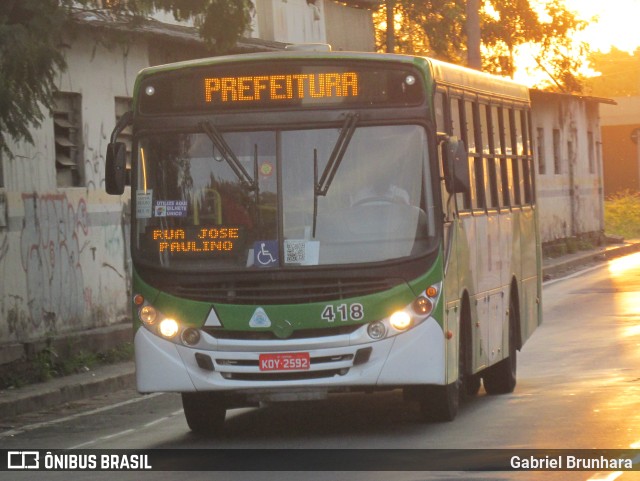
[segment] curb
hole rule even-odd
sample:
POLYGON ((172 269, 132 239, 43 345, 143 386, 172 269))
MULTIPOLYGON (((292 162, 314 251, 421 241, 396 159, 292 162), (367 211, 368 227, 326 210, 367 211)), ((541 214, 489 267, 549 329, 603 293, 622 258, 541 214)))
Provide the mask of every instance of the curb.
MULTIPOLYGON (((119 390, 135 388, 135 366, 132 360, 124 363, 102 366, 95 370, 54 379, 49 381, 20 388, 0 391, 0 420, 5 421, 19 415, 54 407, 59 405, 105 394, 119 390)), ((592 263, 600 262, 640 251, 640 242, 631 242, 621 245, 611 246, 600 250, 574 254, 557 259, 544 259, 543 279, 550 279, 561 275, 572 269, 592 263)), ((126 325, 127 331, 131 327, 126 325)))
POLYGON ((59 405, 105 394, 116 391, 135 387, 135 367, 133 361, 104 366, 95 370, 54 379, 49 381, 19 388, 0 391, 0 419, 5 420, 12 418, 18 415, 41 410, 59 405))
POLYGON ((543 277, 543 281, 558 277, 564 274, 568 271, 588 264, 600 262, 631 254, 640 251, 640 242, 633 241, 620 245, 609 246, 602 249, 589 251, 575 254, 556 259, 544 259, 542 271, 543 277))

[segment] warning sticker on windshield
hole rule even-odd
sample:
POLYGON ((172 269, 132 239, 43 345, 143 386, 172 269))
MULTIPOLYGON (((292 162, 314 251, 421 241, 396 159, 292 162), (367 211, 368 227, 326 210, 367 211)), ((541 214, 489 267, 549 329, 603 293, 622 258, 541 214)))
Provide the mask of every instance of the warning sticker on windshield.
POLYGON ((152 196, 153 192, 150 188, 146 191, 136 191, 136 217, 140 219, 147 219, 152 217, 152 196))
POLYGON ((154 217, 187 217, 187 208, 188 206, 187 201, 179 200, 157 200, 155 204, 154 211, 154 217))

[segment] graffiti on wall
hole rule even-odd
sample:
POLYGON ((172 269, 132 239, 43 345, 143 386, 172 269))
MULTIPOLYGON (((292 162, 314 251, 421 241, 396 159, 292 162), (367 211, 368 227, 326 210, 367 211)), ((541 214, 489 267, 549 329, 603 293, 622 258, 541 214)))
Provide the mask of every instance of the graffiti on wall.
POLYGON ((89 224, 86 200, 81 198, 74 207, 65 194, 40 195, 36 194, 23 194, 24 220, 20 242, 22 266, 26 274, 27 284, 27 305, 33 327, 43 329, 47 332, 56 332, 57 322, 63 322, 67 325, 77 324, 82 320, 85 306, 84 280, 80 260, 80 256, 87 242, 89 224))

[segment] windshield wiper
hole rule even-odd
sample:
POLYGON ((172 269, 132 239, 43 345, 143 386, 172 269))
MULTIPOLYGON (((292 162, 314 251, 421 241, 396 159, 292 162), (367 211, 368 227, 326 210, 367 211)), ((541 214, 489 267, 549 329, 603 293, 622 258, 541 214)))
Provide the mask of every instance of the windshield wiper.
POLYGON ((351 113, 347 115, 338 138, 325 168, 319 180, 318 179, 318 166, 317 149, 314 149, 314 201, 313 224, 313 237, 315 237, 316 230, 318 199, 319 196, 326 196, 329 188, 341 163, 356 128, 360 115, 351 113))
MULTIPOLYGON (((200 126, 210 139, 214 145, 220 152, 223 158, 234 172, 243 185, 249 189, 254 191, 258 189, 257 180, 257 174, 255 181, 242 165, 232 150, 216 127, 208 121, 200 122, 200 126)), ((254 158, 254 163, 258 163, 254 158)))
POLYGON ((314 174, 315 196, 326 196, 328 190, 338 169, 343 158, 349 143, 354 133, 359 118, 358 114, 348 114, 346 118, 340 133, 330 157, 318 183, 317 176, 317 155, 314 155, 314 174))

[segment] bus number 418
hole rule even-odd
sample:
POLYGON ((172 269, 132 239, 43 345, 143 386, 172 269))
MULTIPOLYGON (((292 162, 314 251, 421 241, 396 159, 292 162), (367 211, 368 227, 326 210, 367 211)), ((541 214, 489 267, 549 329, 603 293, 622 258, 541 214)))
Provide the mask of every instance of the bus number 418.
POLYGON ((326 305, 322 313, 322 319, 333 323, 338 317, 339 320, 344 322, 349 321, 358 321, 363 319, 364 315, 364 309, 362 305, 358 303, 351 304, 341 304, 337 306, 331 305, 326 305))

